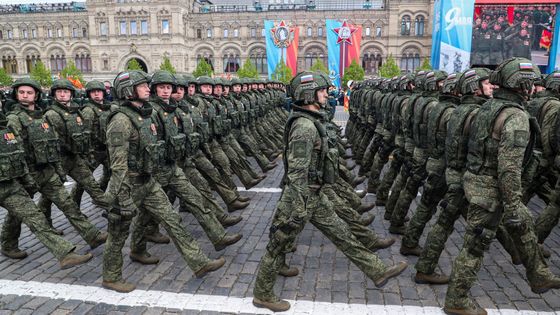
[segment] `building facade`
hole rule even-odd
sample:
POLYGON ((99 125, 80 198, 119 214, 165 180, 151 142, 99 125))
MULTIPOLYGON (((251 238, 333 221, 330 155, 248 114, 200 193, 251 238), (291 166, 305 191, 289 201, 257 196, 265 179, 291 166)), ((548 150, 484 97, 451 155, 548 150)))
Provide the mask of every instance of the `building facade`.
POLYGON ((327 2, 308 0, 298 4, 291 0, 284 3, 220 4, 190 0, 88 0, 84 3, 0 6, 0 50, 1 66, 14 77, 25 76, 39 59, 56 75, 71 59, 84 74, 85 79, 113 79, 116 72, 123 70, 129 61, 136 59, 147 72, 157 70, 166 56, 179 72, 193 72, 199 60, 204 59, 212 65, 216 75, 234 72, 249 58, 263 76, 267 75, 267 67, 264 28, 264 20, 285 21, 299 28, 298 71, 308 69, 317 60, 327 60, 325 19, 347 19, 349 23, 363 26, 360 61, 367 75, 373 75, 390 54, 394 57, 402 70, 411 71, 420 65, 422 59, 430 56, 433 0, 367 0, 351 3, 335 1, 332 5, 327 2))

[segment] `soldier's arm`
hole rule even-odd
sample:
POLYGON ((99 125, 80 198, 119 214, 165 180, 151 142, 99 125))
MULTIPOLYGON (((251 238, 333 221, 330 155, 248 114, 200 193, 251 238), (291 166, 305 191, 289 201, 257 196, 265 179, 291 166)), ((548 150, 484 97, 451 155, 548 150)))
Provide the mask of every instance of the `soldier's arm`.
POLYGON ((106 192, 109 201, 114 202, 116 197, 121 193, 122 187, 125 181, 128 170, 128 161, 129 141, 132 134, 133 127, 127 116, 123 114, 117 113, 111 120, 108 125, 106 134, 107 144, 109 156, 111 175, 106 192))
POLYGON ((508 115, 509 117, 505 120, 501 133, 500 141, 498 149, 498 165, 497 170, 498 180, 498 184, 504 207, 505 213, 511 213, 518 207, 523 206, 522 199, 522 186, 521 179, 522 167, 525 151, 529 141, 530 133, 528 117, 526 113, 518 109, 506 109, 499 115, 508 115))
POLYGON ((21 134, 23 127, 17 115, 11 114, 10 113, 7 117, 7 126, 11 128, 17 135, 17 136, 21 136, 21 134))
POLYGON ((292 199, 293 205, 293 217, 304 218, 306 215, 305 203, 309 195, 309 188, 308 175, 314 143, 317 136, 317 131, 313 123, 309 119, 300 118, 293 123, 291 128, 290 133, 287 151, 287 183, 284 194, 287 194, 288 198, 292 199))

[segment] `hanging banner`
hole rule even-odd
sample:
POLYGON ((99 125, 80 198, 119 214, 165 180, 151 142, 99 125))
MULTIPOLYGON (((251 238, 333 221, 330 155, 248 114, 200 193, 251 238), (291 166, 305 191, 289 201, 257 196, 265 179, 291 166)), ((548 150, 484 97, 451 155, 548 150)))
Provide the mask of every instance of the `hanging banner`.
POLYGON ((268 71, 269 79, 273 79, 272 74, 281 60, 291 69, 293 75, 297 74, 297 56, 299 33, 299 29, 283 21, 276 23, 270 20, 265 20, 265 28, 266 48, 268 67, 268 71))
POLYGON ((361 26, 349 24, 346 20, 343 21, 327 19, 326 22, 327 38, 328 60, 329 75, 333 83, 337 88, 341 88, 341 81, 345 70, 351 63, 354 59, 359 65, 360 48, 362 33, 362 28, 361 26))
POLYGON ((433 68, 447 71, 448 72, 460 72, 470 67, 470 60, 472 40, 472 30, 475 0, 435 0, 434 5, 433 36, 432 53, 431 59, 433 68))

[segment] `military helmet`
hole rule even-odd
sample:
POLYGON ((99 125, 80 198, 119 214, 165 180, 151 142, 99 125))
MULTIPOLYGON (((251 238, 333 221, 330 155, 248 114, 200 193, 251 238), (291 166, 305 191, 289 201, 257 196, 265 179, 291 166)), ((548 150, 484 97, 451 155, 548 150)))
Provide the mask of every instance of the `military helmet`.
POLYGON ((176 75, 175 74, 176 82, 177 86, 180 86, 186 88, 188 87, 188 83, 186 78, 184 77, 186 76, 176 75))
POLYGON ((35 91, 37 95, 37 100, 40 100, 42 96, 42 91, 39 83, 36 81, 30 78, 20 78, 15 81, 11 86, 12 90, 12 99, 17 102, 17 89, 21 86, 28 86, 32 87, 35 91))
POLYGON ((63 89, 71 91, 72 97, 75 97, 76 91, 76 90, 72 83, 67 79, 63 78, 64 79, 59 79, 55 80, 51 87, 50 92, 50 94, 53 98, 56 90, 63 89))
POLYGON ((401 90, 407 90, 409 82, 410 83, 414 83, 414 75, 410 73, 408 73, 400 77, 399 84, 400 91, 401 90))
POLYGON ((243 84, 241 79, 237 78, 232 78, 230 82, 232 86, 235 85, 241 85, 243 84))
POLYGON ((223 86, 224 86, 224 83, 222 78, 217 77, 215 78, 214 79, 214 86, 218 85, 223 86))
POLYGON ((231 87, 232 83, 231 80, 224 78, 222 80, 223 85, 226 86, 231 87))
POLYGON ((487 68, 477 67, 478 68, 473 68, 462 73, 458 79, 457 84, 457 89, 460 94, 465 95, 469 94, 473 94, 481 88, 480 82, 489 78, 491 70, 487 68))
POLYGON ((86 97, 89 97, 89 93, 92 91, 99 90, 103 92, 104 97, 105 97, 107 93, 104 85, 103 82, 95 80, 94 80, 87 82, 85 86, 85 91, 86 97))
POLYGON ((415 76, 414 83, 415 87, 422 89, 424 89, 424 85, 425 79, 427 72, 423 70, 421 70, 417 72, 415 76))
POLYGON ((560 93, 560 73, 559 71, 555 71, 546 76, 544 80, 544 84, 545 88, 553 91, 557 93, 560 93))
POLYGON ((448 75, 445 71, 437 70, 433 71, 431 71, 426 74, 426 77, 424 85, 426 91, 438 91, 439 89, 438 82, 439 82, 446 79, 448 75))
POLYGON ((547 75, 546 74, 542 74, 538 77, 540 78, 535 79, 534 84, 536 87, 537 85, 540 86, 545 87, 545 79, 547 75))
POLYGON ((457 81, 460 73, 450 73, 444 80, 442 88, 442 93, 447 94, 451 94, 458 90, 456 89, 457 83, 457 81))
POLYGON ((315 94, 316 91, 324 88, 328 88, 330 84, 330 80, 328 80, 324 74, 316 72, 305 71, 299 73, 292 79, 290 83, 290 87, 292 98, 295 102, 303 102, 303 104, 310 104, 316 101, 315 94))
POLYGON ((196 84, 196 78, 191 74, 186 74, 183 76, 187 85, 192 84, 196 84))
POLYGON ((213 86, 215 84, 214 79, 208 76, 201 76, 196 79, 196 81, 197 85, 201 85, 208 84, 213 86))
POLYGON ((525 58, 513 57, 502 62, 490 76, 490 82, 503 88, 516 89, 531 91, 535 80, 539 78, 541 74, 539 69, 529 60, 525 58))
POLYGON ((152 74, 150 82, 150 88, 152 93, 155 93, 155 87, 159 84, 168 84, 172 85, 173 89, 174 90, 175 90, 177 85, 177 81, 175 77, 171 72, 164 70, 157 70, 152 74))
POLYGON ((149 83, 150 81, 148 74, 143 71, 137 70, 130 70, 128 71, 124 71, 119 73, 114 80, 113 84, 116 94, 117 98, 124 100, 126 99, 133 100, 137 98, 135 91, 135 86, 145 83, 149 83))

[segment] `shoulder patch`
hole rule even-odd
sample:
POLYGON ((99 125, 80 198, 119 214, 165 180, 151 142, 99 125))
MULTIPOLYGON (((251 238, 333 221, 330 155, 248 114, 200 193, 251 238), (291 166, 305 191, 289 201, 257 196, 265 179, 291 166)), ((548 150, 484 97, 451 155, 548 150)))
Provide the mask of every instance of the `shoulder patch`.
POLYGON ((292 143, 293 153, 295 158, 301 158, 306 157, 308 142, 303 140, 297 140, 292 143))
POLYGON ((110 139, 108 139, 109 144, 113 146, 123 146, 125 141, 123 132, 112 132, 111 135, 110 139))
POLYGON ((529 139, 529 132, 525 130, 515 130, 514 133, 514 146, 517 147, 526 147, 528 143, 529 139))

